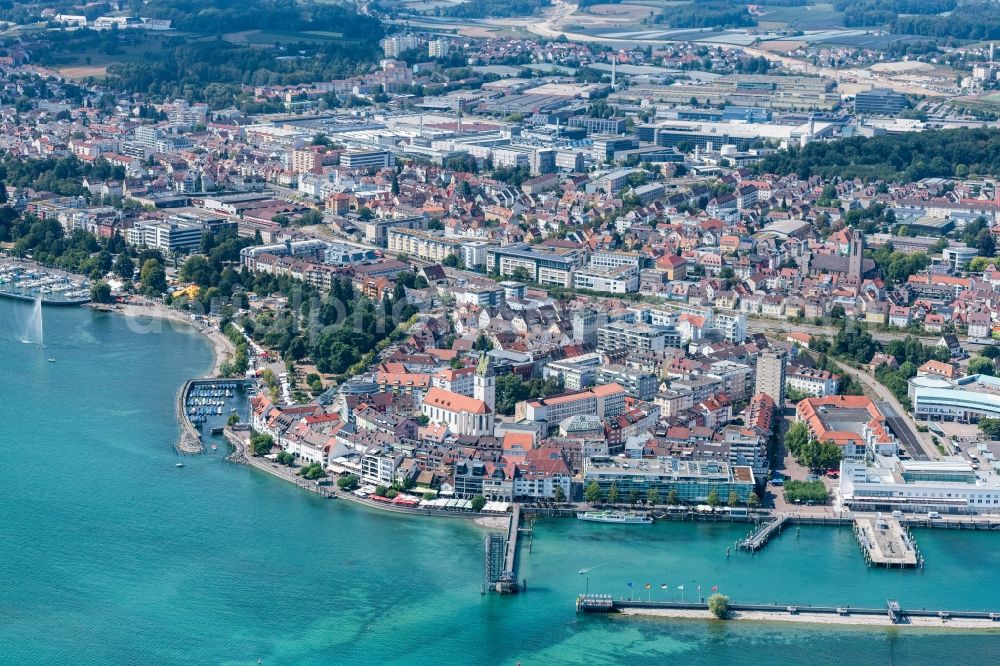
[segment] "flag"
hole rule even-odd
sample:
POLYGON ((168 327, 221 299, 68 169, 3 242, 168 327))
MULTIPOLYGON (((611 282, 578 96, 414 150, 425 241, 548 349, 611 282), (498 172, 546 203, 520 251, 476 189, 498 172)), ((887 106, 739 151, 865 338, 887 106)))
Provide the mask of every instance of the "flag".
POLYGON ((668 585, 666 584, 661 584, 661 589, 666 590, 668 589, 668 585))
POLYGON ((713 585, 711 589, 713 592, 717 592, 718 590, 718 585, 713 585))
POLYGON ((651 589, 651 585, 652 584, 648 583, 644 586, 647 590, 651 589))

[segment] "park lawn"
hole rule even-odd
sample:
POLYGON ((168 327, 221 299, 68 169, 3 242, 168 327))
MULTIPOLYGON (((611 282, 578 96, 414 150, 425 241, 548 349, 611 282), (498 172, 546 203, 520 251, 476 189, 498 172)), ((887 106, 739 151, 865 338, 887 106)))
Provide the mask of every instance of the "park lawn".
POLYGON ((80 79, 90 77, 103 77, 108 67, 113 64, 145 61, 147 53, 155 54, 162 51, 160 44, 162 39, 162 35, 150 35, 135 44, 120 44, 117 53, 108 54, 97 48, 78 51, 63 58, 63 62, 53 65, 55 69, 65 76, 75 79, 80 79))

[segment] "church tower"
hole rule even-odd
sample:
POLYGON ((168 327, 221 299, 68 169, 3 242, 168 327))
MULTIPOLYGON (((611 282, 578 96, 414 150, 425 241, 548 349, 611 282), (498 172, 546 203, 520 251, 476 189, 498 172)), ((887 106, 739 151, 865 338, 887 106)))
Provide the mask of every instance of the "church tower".
POLYGON ((848 280, 855 284, 860 285, 862 281, 863 259, 863 254, 864 244, 862 232, 857 229, 852 229, 848 251, 849 256, 848 267, 848 280))
POLYGON ((487 353, 483 352, 479 360, 475 374, 474 381, 474 398, 481 400, 486 404, 492 414, 495 410, 495 373, 490 358, 487 353))

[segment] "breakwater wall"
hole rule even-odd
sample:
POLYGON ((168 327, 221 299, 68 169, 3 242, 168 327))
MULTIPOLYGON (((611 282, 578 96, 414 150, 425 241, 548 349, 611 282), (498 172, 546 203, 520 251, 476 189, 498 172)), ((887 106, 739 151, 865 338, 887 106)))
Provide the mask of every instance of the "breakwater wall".
MULTIPOLYGON (((857 618, 856 624, 873 624, 934 626, 935 623, 959 622, 962 627, 1000 630, 1000 612, 987 610, 918 609, 902 607, 897 600, 887 600, 885 607, 857 607, 848 605, 834 606, 823 605, 727 603, 728 616, 738 618, 743 614, 748 619, 762 619, 812 621, 820 622, 833 621, 850 624, 852 616, 857 618)), ((700 601, 687 602, 642 600, 638 599, 617 599, 605 594, 585 594, 577 596, 576 607, 578 613, 620 613, 632 615, 649 615, 667 617, 713 618, 708 602, 700 601)))
POLYGON ((186 408, 187 396, 196 380, 189 380, 179 389, 175 402, 175 415, 181 428, 179 439, 175 447, 181 454, 192 455, 204 453, 204 448, 198 431, 188 418, 186 408))

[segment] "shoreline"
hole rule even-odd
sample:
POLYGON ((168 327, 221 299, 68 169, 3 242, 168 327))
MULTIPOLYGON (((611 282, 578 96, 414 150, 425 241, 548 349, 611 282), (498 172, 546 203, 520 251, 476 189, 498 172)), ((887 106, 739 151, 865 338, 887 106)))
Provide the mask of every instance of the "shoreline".
POLYGON ((806 609, 800 609, 795 615, 779 608, 774 612, 752 611, 730 611, 729 616, 726 620, 719 620, 709 610, 686 609, 625 608, 618 611, 621 616, 630 618, 673 619, 725 622, 731 621, 742 622, 776 623, 899 628, 990 631, 1000 633, 1000 623, 991 620, 968 618, 954 618, 944 619, 937 617, 907 616, 907 623, 893 623, 887 615, 848 615, 844 616, 825 613, 811 613, 806 609))
POLYGON ((214 378, 220 376, 221 367, 226 360, 235 354, 235 346, 223 333, 214 327, 200 324, 181 311, 174 310, 161 303, 143 301, 120 304, 108 307, 91 304, 84 306, 96 311, 123 315, 133 320, 146 319, 173 322, 191 328, 206 339, 209 343, 213 354, 213 362, 210 372, 201 378, 214 378))
POLYGON ((384 513, 401 515, 418 516, 464 520, 474 522, 477 526, 492 530, 508 530, 511 518, 511 514, 444 511, 426 508, 397 506, 361 498, 348 491, 341 490, 334 484, 327 486, 311 485, 293 473, 290 469, 266 459, 249 454, 246 441, 228 427, 223 433, 233 450, 230 457, 232 461, 249 466, 295 486, 318 494, 329 499, 340 499, 384 513))
POLYGON ((207 341, 212 351, 213 359, 210 371, 202 376, 188 379, 179 389, 174 401, 175 415, 180 431, 175 448, 181 455, 196 455, 204 452, 204 445, 201 439, 201 435, 187 417, 184 406, 185 399, 192 382, 197 379, 213 379, 221 377, 221 366, 235 354, 235 345, 219 330, 209 325, 201 325, 184 313, 170 308, 164 304, 150 301, 142 301, 108 306, 90 303, 85 306, 94 311, 122 315, 127 318, 130 328, 143 333, 156 332, 160 329, 138 324, 141 320, 146 319, 158 322, 169 321, 174 331, 187 333, 192 331, 207 341), (183 326, 183 331, 176 324, 183 326))

